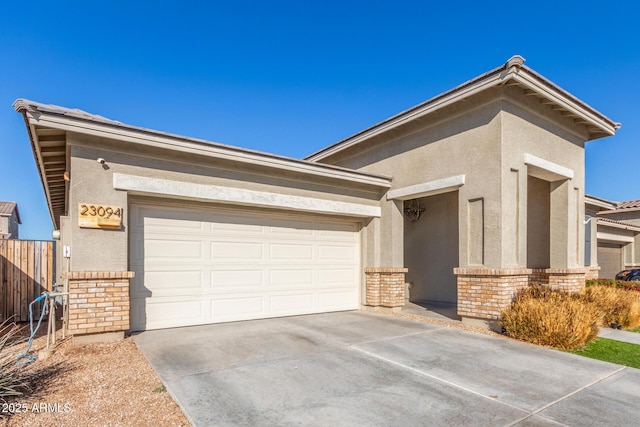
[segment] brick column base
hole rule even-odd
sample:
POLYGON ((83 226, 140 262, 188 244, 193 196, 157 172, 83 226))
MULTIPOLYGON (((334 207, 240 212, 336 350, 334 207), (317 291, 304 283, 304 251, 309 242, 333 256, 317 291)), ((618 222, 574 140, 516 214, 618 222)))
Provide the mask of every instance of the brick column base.
POLYGON ((68 328, 69 334, 75 336, 119 332, 123 332, 130 327, 129 281, 134 276, 134 272, 123 271, 119 272, 93 272, 79 271, 68 273, 69 285, 69 301, 68 328))
POLYGON ((366 285, 366 294, 365 305, 373 306, 392 307, 400 307, 405 305, 405 275, 409 269, 406 268, 365 268, 366 285))
POLYGON ((531 269, 524 268, 518 269, 461 268, 454 268, 454 272, 457 276, 458 300, 458 316, 495 321, 499 319, 501 312, 510 305, 517 291, 528 286, 530 282, 531 269))
POLYGON ((577 292, 581 290, 585 287, 585 282, 586 274, 590 272, 590 268, 586 268, 550 268, 546 269, 546 273, 548 274, 549 278, 548 284, 551 288, 569 292, 577 292))
POLYGON ((585 280, 594 280, 599 278, 599 272, 601 268, 600 266, 590 266, 585 276, 585 280))

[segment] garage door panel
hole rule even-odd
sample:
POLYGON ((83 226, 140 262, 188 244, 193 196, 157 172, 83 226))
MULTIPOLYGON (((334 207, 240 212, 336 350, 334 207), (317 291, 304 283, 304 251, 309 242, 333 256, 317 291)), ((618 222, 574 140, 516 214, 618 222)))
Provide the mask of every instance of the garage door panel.
POLYGON ((354 235, 353 233, 357 231, 356 225, 348 223, 337 224, 335 223, 326 223, 320 222, 317 224, 318 234, 323 237, 327 237, 332 239, 336 238, 350 241, 354 241, 354 235))
POLYGON ((342 284, 346 286, 350 286, 357 278, 357 272, 352 269, 324 269, 319 271, 319 282, 327 284, 342 284))
POLYGON ((171 325, 181 326, 200 323, 204 317, 202 316, 203 304, 200 298, 185 299, 171 298, 157 298, 151 303, 147 302, 144 308, 146 316, 145 320, 146 324, 149 329, 154 329, 158 327, 167 327, 171 325))
POLYGON ((230 242, 225 241, 221 242, 211 242, 211 258, 214 260, 235 260, 239 262, 245 262, 249 260, 259 261, 262 260, 263 256, 264 245, 259 242, 230 242))
POLYGON ((283 236, 296 237, 294 236, 307 237, 313 235, 313 223, 309 221, 302 221, 293 219, 289 220, 290 219, 284 220, 273 219, 267 222, 268 226, 268 233, 276 235, 283 236))
POLYGON ((321 292, 318 296, 318 308, 322 310, 332 310, 349 309, 357 299, 357 293, 352 290, 347 291, 321 292))
POLYGON ((153 258, 157 259, 162 258, 166 259, 185 258, 192 258, 201 259, 203 254, 203 245, 201 241, 169 240, 160 240, 146 239, 144 247, 144 259, 153 258))
POLYGON ((348 263, 352 263, 357 260, 357 256, 358 252, 356 248, 352 245, 320 245, 318 249, 319 249, 319 260, 324 261, 328 260, 348 263))
POLYGON ((211 271, 211 288, 221 290, 226 290, 230 289, 247 288, 256 290, 262 288, 264 283, 263 274, 264 274, 263 270, 241 270, 235 269, 233 270, 221 270, 211 271))
POLYGON ((179 271, 149 271, 145 272, 144 281, 146 287, 153 290, 151 296, 179 295, 184 294, 188 294, 197 295, 201 290, 203 286, 202 275, 202 271, 196 271, 183 270, 179 271))
POLYGON ((272 244, 268 247, 270 251, 269 255, 271 259, 285 259, 290 260, 294 259, 299 260, 313 260, 313 245, 309 244, 288 244, 272 244))
MULTIPOLYGON (((203 224, 201 223, 196 215, 183 215, 184 217, 179 219, 174 217, 166 217, 162 218, 158 217, 144 217, 144 229, 151 232, 162 232, 169 230, 183 232, 203 231, 204 229, 203 224)), ((175 215, 181 215, 176 213, 175 215)))
POLYGON ((311 312, 313 309, 314 296, 310 293, 300 293, 296 294, 276 295, 270 296, 270 312, 276 314, 298 314, 311 312))
POLYGON ((597 254, 598 263, 601 268, 599 275, 600 278, 614 279, 616 274, 623 269, 623 254, 622 245, 611 243, 598 243, 597 254))
POLYGON ((137 330, 262 318, 337 310, 357 309, 359 298, 360 265, 358 224, 310 220, 287 216, 186 208, 170 208, 133 204, 131 210, 133 219, 130 229, 130 268, 137 273, 132 282, 132 310, 139 312, 132 316, 132 329, 137 330))
POLYGON ((265 306, 265 298, 260 296, 245 296, 243 297, 229 298, 214 300, 211 301, 211 318, 218 320, 241 319, 249 319, 259 317, 264 313, 266 313, 265 306))
POLYGON ((264 234, 265 231, 263 225, 259 224, 242 223, 241 221, 245 217, 224 219, 224 217, 215 217, 215 220, 220 222, 209 222, 209 230, 213 233, 215 233, 221 236, 228 235, 234 236, 235 235, 259 235, 264 234))
POLYGON ((313 271, 310 267, 309 269, 285 269, 271 270, 269 274, 269 287, 275 288, 285 286, 310 286, 313 282, 313 271))

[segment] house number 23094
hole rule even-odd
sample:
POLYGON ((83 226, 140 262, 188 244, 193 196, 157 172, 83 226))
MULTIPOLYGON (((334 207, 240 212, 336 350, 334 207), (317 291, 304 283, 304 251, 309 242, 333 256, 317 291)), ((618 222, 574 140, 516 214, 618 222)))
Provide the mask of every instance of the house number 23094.
POLYGON ((78 206, 78 225, 83 228, 110 228, 112 229, 121 227, 123 213, 123 208, 116 206, 103 205, 99 204, 81 203, 78 206))
POLYGON ((101 206, 89 205, 82 204, 80 207, 80 215, 84 216, 88 215, 93 216, 98 216, 107 219, 113 216, 120 217, 122 213, 120 208, 114 208, 109 206, 105 207, 101 206))

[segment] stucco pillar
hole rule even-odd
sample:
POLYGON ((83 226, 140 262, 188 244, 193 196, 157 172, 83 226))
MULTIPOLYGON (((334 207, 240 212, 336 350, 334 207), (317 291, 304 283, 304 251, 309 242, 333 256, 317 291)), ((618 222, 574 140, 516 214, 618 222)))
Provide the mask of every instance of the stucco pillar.
POLYGON ((382 203, 382 212, 380 234, 381 232, 380 247, 380 260, 381 266, 388 267, 404 267, 404 228, 403 201, 399 200, 390 200, 382 203))
POLYGON ((551 182, 550 203, 550 268, 579 268, 584 266, 583 251, 584 229, 582 219, 584 215, 584 209, 579 190, 574 188, 571 180, 551 182))
POLYGON ((367 265, 364 271, 365 275, 365 293, 364 304, 371 306, 396 307, 403 306, 405 302, 405 277, 407 270, 404 266, 404 228, 403 201, 397 200, 383 200, 381 204, 382 214, 379 222, 372 227, 373 231, 378 233, 378 238, 373 240, 375 247, 367 249, 367 265))
POLYGON ((548 286, 569 291, 578 291, 584 287, 587 274, 590 270, 579 264, 582 258, 580 254, 583 247, 578 238, 583 238, 583 226, 580 213, 585 211, 579 207, 581 200, 579 191, 573 185, 571 180, 551 182, 550 203, 550 267, 544 271, 548 277, 548 286))

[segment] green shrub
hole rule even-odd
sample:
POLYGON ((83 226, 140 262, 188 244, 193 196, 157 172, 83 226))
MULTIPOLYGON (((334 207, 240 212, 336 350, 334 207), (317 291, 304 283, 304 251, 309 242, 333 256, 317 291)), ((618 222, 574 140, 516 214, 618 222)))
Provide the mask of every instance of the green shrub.
POLYGON ((597 285, 617 288, 627 290, 640 292, 640 282, 636 281, 626 281, 607 279, 595 279, 591 280, 586 280, 586 287, 596 286, 597 285))
POLYGON ((17 357, 20 353, 21 347, 19 348, 20 344, 24 343, 24 338, 20 336, 20 329, 16 324, 5 322, 0 325, 0 401, 5 402, 7 398, 22 395, 28 387, 28 376, 22 366, 17 364, 17 357))
POLYGON ((553 290, 541 285, 533 285, 519 291, 516 295, 512 304, 501 316, 501 323, 505 334, 513 338, 539 345, 551 346, 562 349, 571 349, 581 347, 590 341, 596 338, 601 320, 599 311, 593 304, 577 295, 553 290))
POLYGON ((615 324, 625 328, 633 329, 640 326, 640 292, 629 291, 622 288, 612 287, 605 285, 594 285, 586 288, 581 292, 582 298, 586 301, 593 304, 601 311, 602 326, 608 326, 615 324))

